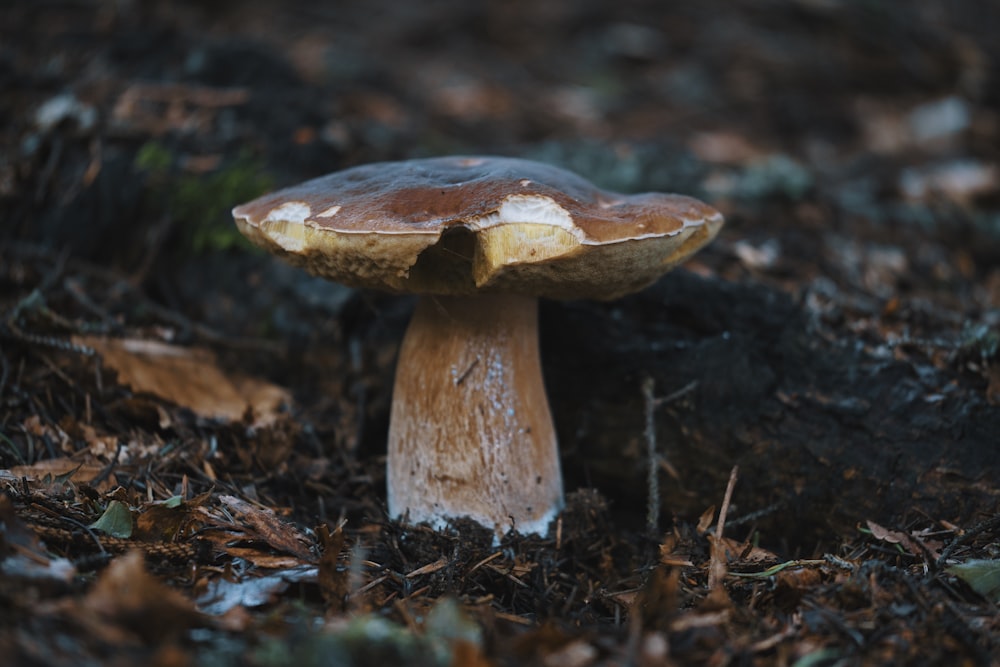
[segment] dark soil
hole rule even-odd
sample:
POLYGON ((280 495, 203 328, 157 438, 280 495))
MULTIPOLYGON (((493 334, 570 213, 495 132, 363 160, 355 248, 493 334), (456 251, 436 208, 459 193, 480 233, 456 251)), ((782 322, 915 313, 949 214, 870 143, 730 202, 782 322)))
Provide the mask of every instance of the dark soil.
POLYGON ((253 664, 670 665, 1000 664, 997 579, 1000 557, 1000 5, 978 2, 707 2, 395 2, 130 2, 13 0, 0 6, 0 616, 3 664, 253 664), (409 297, 353 291, 303 274, 247 247, 232 225, 229 208, 269 190, 357 163, 445 154, 514 155, 560 164, 610 189, 675 191, 702 197, 726 214, 722 235, 691 261, 643 292, 612 302, 543 302, 541 351, 569 495, 566 510, 547 537, 510 535, 495 549, 486 530, 461 522, 443 533, 387 520, 383 459, 396 350, 414 303, 409 297), (118 340, 190 351, 196 367, 139 389, 108 346, 118 340), (265 382, 288 391, 284 409, 248 399, 226 418, 208 409, 222 396, 198 381, 215 373, 239 387, 265 382))

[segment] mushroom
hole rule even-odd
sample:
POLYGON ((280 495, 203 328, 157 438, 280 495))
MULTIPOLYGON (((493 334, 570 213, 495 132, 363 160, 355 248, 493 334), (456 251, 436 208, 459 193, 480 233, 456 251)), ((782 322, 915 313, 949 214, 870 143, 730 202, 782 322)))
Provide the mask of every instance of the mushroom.
POLYGON ((498 157, 446 157, 361 165, 264 196, 232 210, 240 231, 257 245, 317 275, 352 286, 421 294, 398 355, 388 440, 387 491, 390 516, 440 527, 452 518, 469 517, 502 535, 509 530, 543 534, 564 503, 556 436, 543 383, 537 335, 537 299, 613 299, 645 287, 711 240, 724 222, 720 213, 698 200, 678 195, 654 193, 627 195, 602 190, 571 172, 532 161, 498 157))

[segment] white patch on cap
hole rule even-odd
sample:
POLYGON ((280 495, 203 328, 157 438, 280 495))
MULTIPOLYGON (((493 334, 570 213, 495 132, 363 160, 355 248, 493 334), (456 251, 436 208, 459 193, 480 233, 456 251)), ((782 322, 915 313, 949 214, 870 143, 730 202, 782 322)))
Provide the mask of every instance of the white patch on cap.
POLYGON ((503 224, 532 224, 547 225, 562 228, 577 237, 581 236, 581 230, 575 225, 569 212, 549 197, 538 195, 508 195, 494 212, 467 220, 465 226, 471 230, 480 230, 503 224))
POLYGON ((321 218, 327 218, 331 217, 335 215, 341 210, 342 206, 340 205, 334 205, 319 213, 314 217, 321 218))
POLYGON ((271 210, 262 222, 279 222, 303 224, 311 213, 311 207, 305 203, 300 201, 288 201, 271 210))
POLYGON ((311 215, 311 207, 303 202, 299 201, 290 201, 272 209, 259 225, 261 230, 273 241, 283 249, 290 252, 301 252, 305 246, 305 220, 311 215))

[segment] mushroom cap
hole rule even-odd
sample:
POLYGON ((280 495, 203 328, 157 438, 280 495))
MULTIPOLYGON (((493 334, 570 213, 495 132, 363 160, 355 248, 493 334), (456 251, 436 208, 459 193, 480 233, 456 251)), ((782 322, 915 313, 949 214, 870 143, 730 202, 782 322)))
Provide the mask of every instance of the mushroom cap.
POLYGON ((352 286, 408 293, 461 295, 482 292, 511 292, 558 299, 590 298, 611 299, 643 288, 712 240, 724 221, 720 213, 698 200, 681 195, 654 193, 627 195, 603 190, 569 171, 533 161, 500 157, 446 157, 370 164, 347 169, 260 197, 232 210, 240 231, 257 245, 317 275, 352 286))

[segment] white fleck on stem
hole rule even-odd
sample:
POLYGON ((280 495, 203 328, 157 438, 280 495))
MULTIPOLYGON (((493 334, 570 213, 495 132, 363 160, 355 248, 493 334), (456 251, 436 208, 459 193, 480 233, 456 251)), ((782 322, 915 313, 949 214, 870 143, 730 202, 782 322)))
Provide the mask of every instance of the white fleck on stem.
POLYGON ((537 335, 537 298, 500 294, 463 297, 422 297, 400 348, 390 422, 387 475, 390 516, 442 527, 448 519, 467 516, 494 530, 498 537, 514 527, 521 533, 544 533, 562 506, 563 498, 556 438, 542 379, 537 335))

